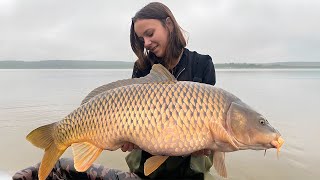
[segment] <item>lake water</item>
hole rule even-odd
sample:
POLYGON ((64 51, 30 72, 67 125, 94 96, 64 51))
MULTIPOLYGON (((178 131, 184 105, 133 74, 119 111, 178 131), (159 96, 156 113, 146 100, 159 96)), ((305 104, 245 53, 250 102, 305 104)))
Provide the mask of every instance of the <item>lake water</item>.
MULTIPOLYGON (((320 161, 319 149, 320 145, 320 69, 312 70, 217 70, 217 85, 231 92, 265 116, 272 125, 280 131, 285 141, 278 160, 275 149, 268 150, 265 157, 263 151, 256 151, 250 150, 226 153, 226 163, 229 179, 318 179, 320 175, 318 168, 320 161)), ((13 175, 15 171, 37 163, 41 160, 43 152, 29 143, 25 138, 29 132, 39 126, 60 120, 78 106, 82 99, 95 87, 117 80, 131 77, 131 70, 0 70, 0 135, 1 139, 0 158, 0 175, 13 175)), ((104 151, 96 162, 101 163, 108 167, 128 171, 124 158, 126 154, 120 151, 110 152, 104 151)), ((70 149, 62 156, 67 157, 72 157, 70 149)), ((211 172, 215 174, 213 167, 211 172)))

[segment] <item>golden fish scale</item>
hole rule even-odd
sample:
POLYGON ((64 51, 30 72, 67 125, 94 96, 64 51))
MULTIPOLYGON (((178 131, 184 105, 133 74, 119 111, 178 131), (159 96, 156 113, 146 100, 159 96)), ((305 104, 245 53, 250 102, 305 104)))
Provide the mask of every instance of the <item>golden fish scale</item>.
POLYGON ((215 121, 223 125, 226 112, 230 100, 227 92, 209 85, 189 82, 176 82, 178 83, 166 84, 140 84, 125 86, 110 90, 97 96, 71 113, 56 126, 55 136, 59 145, 68 146, 73 143, 87 141, 103 149, 114 150, 118 149, 124 142, 131 142, 138 145, 143 149, 154 154, 179 155, 188 154, 197 150, 207 148, 212 144, 213 138, 210 131, 210 122, 215 121))

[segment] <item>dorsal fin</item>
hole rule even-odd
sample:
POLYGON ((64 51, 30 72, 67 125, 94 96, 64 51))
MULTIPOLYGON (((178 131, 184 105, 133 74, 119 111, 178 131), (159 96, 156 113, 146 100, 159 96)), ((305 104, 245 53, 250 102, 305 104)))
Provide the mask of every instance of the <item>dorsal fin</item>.
POLYGON ((101 86, 97 88, 96 88, 92 91, 85 97, 81 103, 81 105, 87 102, 92 98, 97 95, 103 92, 116 88, 129 85, 136 84, 156 83, 167 82, 174 83, 177 81, 175 77, 163 66, 160 64, 154 64, 150 72, 147 76, 139 78, 128 79, 120 80, 107 84, 101 86))
POLYGON ((154 64, 149 74, 146 76, 144 77, 148 77, 149 75, 150 80, 156 82, 162 82, 173 81, 173 82, 177 81, 175 77, 162 65, 160 64, 154 64))

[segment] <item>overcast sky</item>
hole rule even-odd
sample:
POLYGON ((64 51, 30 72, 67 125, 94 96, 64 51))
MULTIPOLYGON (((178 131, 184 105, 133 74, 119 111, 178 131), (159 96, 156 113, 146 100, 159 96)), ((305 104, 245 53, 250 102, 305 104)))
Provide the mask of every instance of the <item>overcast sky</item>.
MULTIPOLYGON (((320 0, 314 0, 196 0, 167 0, 162 2, 170 8, 182 28, 186 31, 189 39, 187 47, 200 53, 211 55, 215 63, 236 62, 265 62, 288 61, 320 61, 320 0)), ((115 1, 99 0, 0 0, 0 60, 23 60, 27 61, 44 60, 104 60, 129 61, 133 62, 136 58, 131 49, 129 41, 129 31, 131 20, 135 13, 150 1, 144 0, 119 0, 115 1)))

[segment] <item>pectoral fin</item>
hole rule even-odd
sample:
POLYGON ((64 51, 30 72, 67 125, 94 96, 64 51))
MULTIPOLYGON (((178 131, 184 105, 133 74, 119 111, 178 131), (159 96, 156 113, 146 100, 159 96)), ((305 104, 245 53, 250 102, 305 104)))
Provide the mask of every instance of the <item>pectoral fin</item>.
POLYGON ((144 173, 147 177, 149 175, 157 169, 160 165, 164 163, 169 156, 153 156, 149 158, 148 158, 144 164, 144 173))
POLYGON ((223 152, 214 152, 213 159, 213 163, 216 170, 219 175, 225 178, 227 177, 227 173, 225 163, 225 153, 223 152))
POLYGON ((213 122, 209 125, 211 125, 211 131, 213 135, 213 137, 218 138, 216 139, 220 139, 229 143, 233 146, 235 150, 238 150, 239 148, 233 141, 231 136, 230 135, 221 124, 216 122, 213 122))
POLYGON ((77 171, 82 172, 86 171, 92 164, 95 161, 102 151, 103 150, 97 147, 92 144, 85 142, 82 143, 76 143, 72 144, 72 148, 74 156, 74 166, 77 171))

